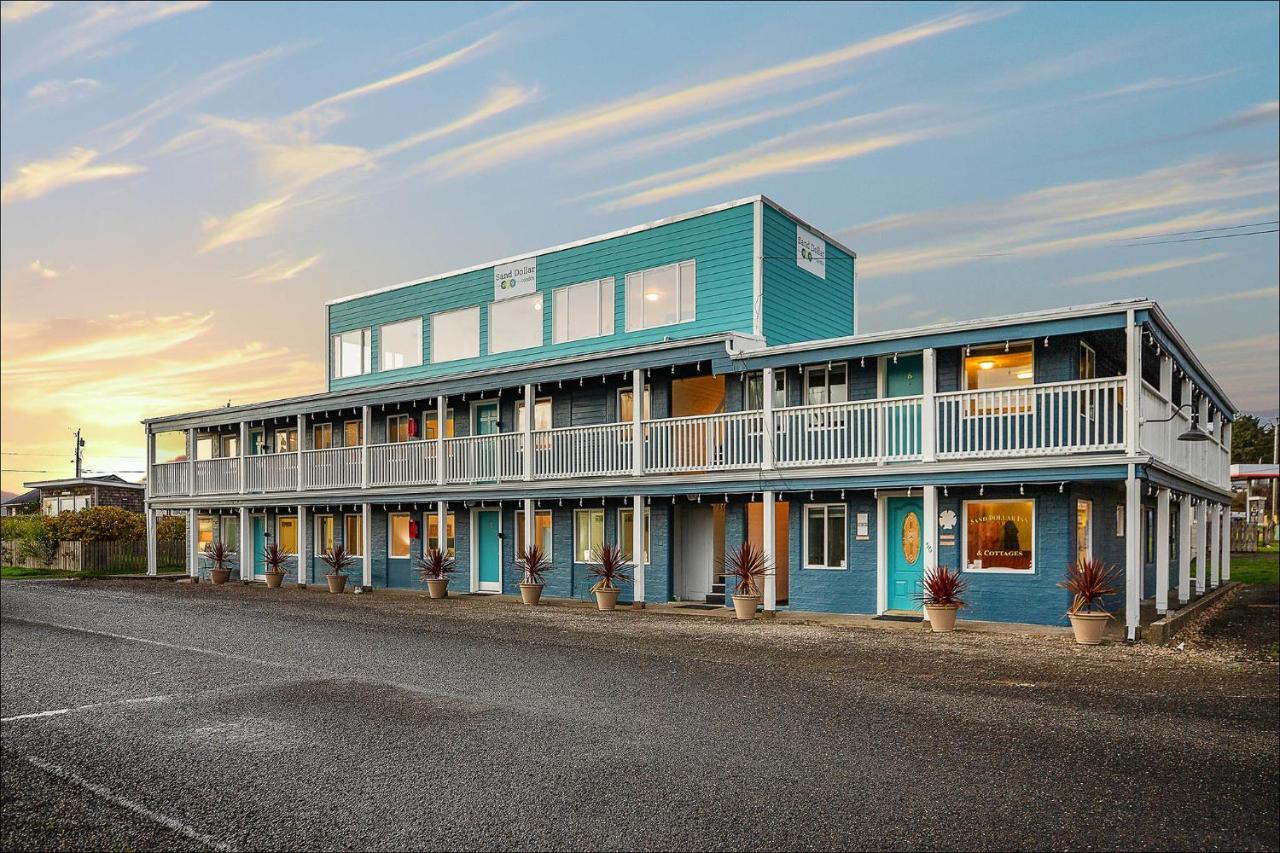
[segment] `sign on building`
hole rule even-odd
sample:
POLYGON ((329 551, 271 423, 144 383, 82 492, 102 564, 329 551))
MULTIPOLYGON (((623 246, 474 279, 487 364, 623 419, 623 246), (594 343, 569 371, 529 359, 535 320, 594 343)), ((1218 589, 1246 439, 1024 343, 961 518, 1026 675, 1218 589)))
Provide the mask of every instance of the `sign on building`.
POLYGON ((494 301, 499 301, 536 292, 537 262, 535 257, 500 265, 494 266, 494 301))
POLYGON ((799 267, 825 280, 825 264, 826 246, 825 241, 797 225, 796 262, 799 267))

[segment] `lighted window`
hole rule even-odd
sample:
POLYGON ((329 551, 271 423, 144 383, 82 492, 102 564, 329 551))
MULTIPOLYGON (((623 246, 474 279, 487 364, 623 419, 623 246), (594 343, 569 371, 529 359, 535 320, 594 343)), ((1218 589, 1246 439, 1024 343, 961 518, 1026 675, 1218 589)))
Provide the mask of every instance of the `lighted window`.
POLYGON ((388 557, 393 558, 404 559, 410 556, 410 513, 390 513, 389 518, 388 545, 388 557))
MULTIPOLYGON (((439 514, 435 512, 427 513, 427 535, 426 546, 428 550, 441 548, 439 533, 439 514)), ((445 552, 450 556, 455 556, 455 514, 449 511, 446 518, 446 533, 445 552)))
POLYGON ((479 356, 480 324, 480 308, 476 306, 459 310, 435 314, 431 316, 431 361, 437 363, 475 357, 479 356))
POLYGON ((202 516, 197 519, 198 548, 202 552, 215 541, 215 518, 207 516, 202 516))
MULTIPOLYGON (((535 400, 533 430, 548 430, 552 428, 552 404, 549 398, 535 400)), ((524 400, 517 400, 516 405, 516 431, 523 431, 525 424, 525 405, 524 400)))
POLYGON ((844 504, 806 505, 805 510, 805 568, 824 569, 837 569, 846 567, 846 544, 847 510, 844 504))
POLYGON ((333 447, 333 424, 317 424, 313 426, 312 449, 325 449, 333 447))
POLYGON ((397 443, 406 442, 411 439, 409 426, 412 416, 407 414, 401 414, 387 417, 387 434, 386 441, 389 443, 397 443))
POLYGON ((964 537, 965 571, 1032 573, 1034 569, 1034 533, 1035 505, 1033 500, 1021 499, 969 501, 964 503, 964 537))
POLYGON ((298 554, 298 536, 297 517, 291 516, 278 516, 278 544, 280 549, 288 554, 298 554))
POLYGON ((355 420, 345 422, 343 435, 345 447, 351 447, 360 446, 363 442, 363 425, 362 421, 355 420))
MULTIPOLYGON (((634 562, 633 551, 633 527, 634 509, 621 509, 618 515, 618 539, 623 558, 629 562, 634 562)), ((650 512, 647 507, 644 511, 644 528, 643 535, 644 547, 643 564, 648 565, 650 561, 651 542, 650 512)))
POLYGON ((411 319, 381 326, 379 331, 380 347, 379 368, 384 371, 421 365, 422 361, 422 318, 418 317, 411 319))
POLYGON ((584 563, 591 562, 593 553, 604 543, 605 514, 603 509, 581 509, 575 510, 574 519, 575 562, 584 563))
POLYGON ((696 266, 693 260, 629 274, 625 276, 626 305, 626 330, 630 331, 665 326, 694 320, 696 316, 696 266))
POLYGON ((333 550, 335 543, 335 518, 331 515, 318 515, 316 519, 316 554, 324 554, 333 550))
MULTIPOLYGON (((535 539, 549 559, 551 559, 553 542, 552 529, 552 510, 539 510, 534 513, 535 539)), ((516 529, 515 539, 517 552, 524 548, 524 511, 516 511, 515 523, 516 529)))
POLYGON ((274 434, 274 447, 276 453, 297 452, 297 428, 292 428, 285 430, 277 430, 274 434))
POLYGON ((371 369, 371 356, 370 329, 364 328, 335 334, 331 338, 331 374, 333 378, 342 378, 367 374, 371 369))
MULTIPOLYGON (((633 393, 629 388, 619 391, 618 409, 619 413, 618 422, 630 422, 633 418, 633 393)), ((649 386, 645 384, 643 394, 643 408, 641 415, 641 420, 649 420, 651 416, 651 395, 649 386)))
POLYGON ((543 345, 543 294, 535 292, 526 296, 494 302, 489 305, 489 353, 499 353, 537 347, 543 345))
POLYGON ((560 343, 609 335, 614 333, 614 295, 615 279, 611 277, 555 289, 553 293, 553 342, 560 343))
POLYGON ((234 516, 225 516, 220 519, 219 532, 219 539, 224 546, 230 550, 239 550, 239 519, 234 516))
POLYGON ((1077 563, 1091 559, 1092 555, 1093 515, 1093 503, 1088 500, 1077 500, 1076 505, 1076 559, 1077 563))
MULTIPOLYGON (((423 436, 430 441, 439 438, 438 422, 436 411, 432 410, 424 413, 423 418, 423 436)), ((455 436, 453 410, 446 407, 445 414, 445 438, 455 436)))
POLYGON ((351 514, 344 517, 344 546, 347 552, 354 556, 364 556, 362 515, 351 514))
POLYGON ((971 348, 964 362, 966 390, 979 390, 1027 386, 1034 384, 1034 349, 1031 341, 1007 345, 971 348))

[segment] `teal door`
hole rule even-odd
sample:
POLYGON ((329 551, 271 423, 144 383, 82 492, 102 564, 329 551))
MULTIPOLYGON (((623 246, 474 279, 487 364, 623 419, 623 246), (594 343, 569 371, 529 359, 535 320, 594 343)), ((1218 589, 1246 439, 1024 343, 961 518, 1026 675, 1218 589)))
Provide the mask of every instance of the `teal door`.
MULTIPOLYGON (((892 457, 909 456, 920 453, 920 410, 918 404, 903 404, 902 407, 892 409, 885 421, 887 433, 885 443, 886 452, 892 457)), ((923 395, 923 354, 899 355, 896 359, 885 358, 885 397, 892 398, 923 395)))
POLYGON ((266 545, 266 518, 262 516, 252 516, 251 523, 254 573, 256 577, 265 577, 265 563, 263 558, 266 545))
MULTIPOLYGON (((496 482, 499 477, 499 452, 495 442, 482 442, 471 445, 473 472, 478 482, 496 482)), ((499 431, 499 408, 496 402, 476 403, 473 408, 473 430, 475 435, 496 435, 499 431)))
POLYGON ((483 591, 500 591, 501 542, 500 537, 500 512, 496 510, 481 510, 476 512, 476 555, 478 574, 479 589, 483 591))
POLYGON ((919 595, 924 563, 922 500, 917 498, 890 498, 887 502, 886 560, 888 597, 887 608, 891 610, 914 610, 920 607, 919 595))
POLYGON ((498 402, 477 403, 473 410, 475 435, 487 435, 499 433, 498 402))

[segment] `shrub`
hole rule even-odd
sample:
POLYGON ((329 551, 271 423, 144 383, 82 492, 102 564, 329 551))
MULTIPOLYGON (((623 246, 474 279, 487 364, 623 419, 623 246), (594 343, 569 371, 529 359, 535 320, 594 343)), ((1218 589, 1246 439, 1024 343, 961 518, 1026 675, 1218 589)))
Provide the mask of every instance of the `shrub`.
POLYGON ((604 544, 592 552, 591 574, 598 579, 591 589, 592 591, 617 588, 617 583, 630 582, 629 570, 631 565, 623 556, 623 552, 619 546, 604 544))
POLYGON ((355 558, 347 551, 343 545, 338 544, 322 554, 321 558, 330 568, 329 575, 343 575, 354 563, 355 558))
POLYGON ((727 552, 723 560, 723 567, 726 580, 731 577, 736 580, 735 594, 743 596, 757 596, 761 594, 760 579, 770 571, 769 562, 762 549, 748 541, 743 541, 736 550, 727 552))
POLYGON ((418 559, 416 564, 423 580, 447 578, 448 575, 456 571, 456 563, 453 557, 437 548, 430 548, 422 557, 418 559))
POLYGON ((113 506, 95 506, 72 512, 63 513, 49 519, 57 538, 63 540, 106 541, 135 540, 145 538, 146 533, 145 516, 140 513, 113 506))
POLYGON ((58 544, 57 533, 49 518, 39 515, 26 515, 0 518, 0 539, 10 544, 18 556, 32 560, 44 565, 51 565, 56 555, 58 544))
POLYGON ((523 584, 544 584, 542 575, 553 568, 547 553, 536 543, 520 549, 517 553, 515 562, 517 567, 523 571, 523 584))
POLYGON ((215 542, 205 545, 204 554, 213 564, 214 568, 221 569, 226 568, 226 564, 235 552, 234 550, 229 548, 222 542, 215 542))
POLYGON ((938 566, 925 572, 920 583, 921 589, 916 597, 926 606, 948 606, 963 607, 967 604, 959 597, 965 592, 966 583, 961 574, 945 566, 938 566))
POLYGON ((1102 599, 1118 592, 1119 572, 1115 567, 1107 567, 1099 558, 1081 560, 1068 566, 1066 579, 1057 585, 1072 594, 1073 598, 1069 613, 1094 612, 1107 612, 1101 605, 1102 599))
POLYGON ((171 516, 160 516, 157 521, 156 530, 157 539, 161 541, 185 541, 187 520, 184 516, 171 516))
POLYGON ((283 572, 285 563, 292 554, 282 549, 278 544, 273 542, 265 547, 263 554, 263 560, 267 567, 268 572, 274 574, 283 572))

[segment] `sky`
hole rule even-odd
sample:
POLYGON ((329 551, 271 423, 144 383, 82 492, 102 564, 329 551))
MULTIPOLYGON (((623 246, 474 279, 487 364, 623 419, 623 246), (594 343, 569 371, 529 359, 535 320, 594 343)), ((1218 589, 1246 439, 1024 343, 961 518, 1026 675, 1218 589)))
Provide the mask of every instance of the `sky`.
POLYGON ((1278 403, 1278 4, 481 4, 3 3, 0 29, 0 422, 4 488, 71 473, 72 431, 84 428, 87 469, 141 477, 144 417, 324 390, 325 300, 573 240, 762 192, 857 250, 862 332, 1137 296, 1156 298, 1241 410, 1275 415, 1278 403))

